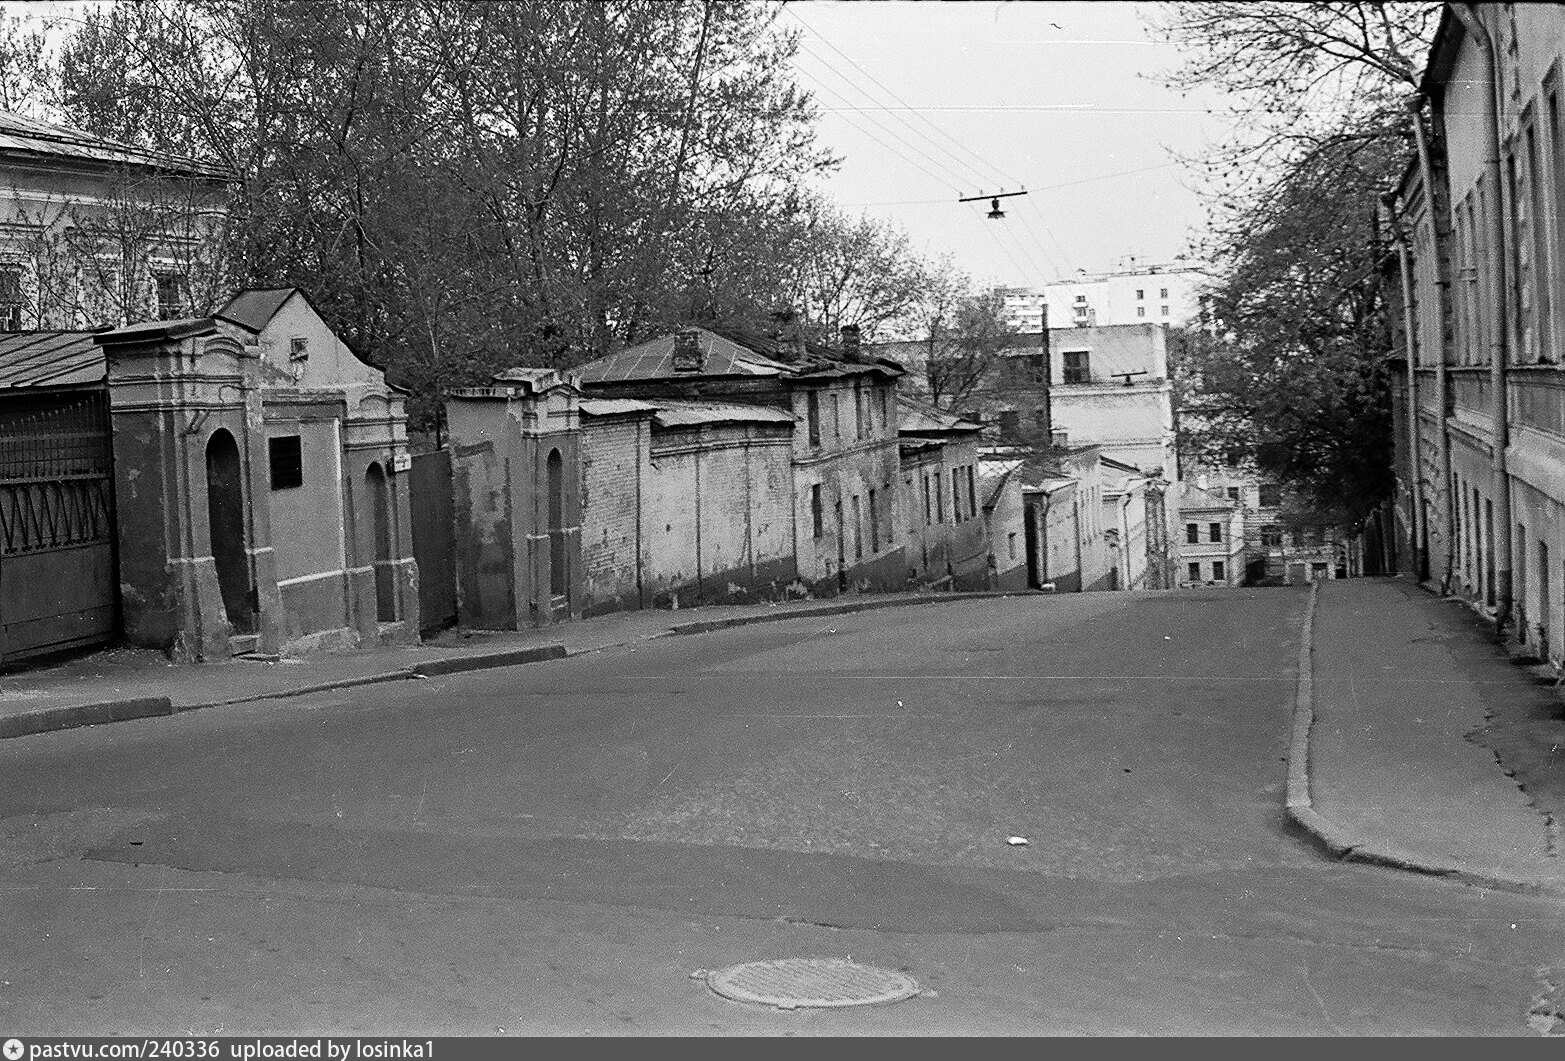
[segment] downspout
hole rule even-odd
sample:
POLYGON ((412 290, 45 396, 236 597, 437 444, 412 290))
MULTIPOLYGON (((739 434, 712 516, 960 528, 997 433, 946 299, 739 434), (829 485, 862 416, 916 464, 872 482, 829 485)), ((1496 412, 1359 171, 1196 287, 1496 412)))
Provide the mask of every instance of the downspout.
POLYGON ((1507 354, 1510 311, 1507 273, 1506 196, 1501 165, 1499 64, 1493 40, 1470 4, 1447 5, 1474 38, 1484 57, 1486 69, 1482 84, 1485 105, 1483 109, 1485 173, 1494 194, 1487 219, 1489 245, 1492 249, 1491 294, 1492 316, 1490 342, 1490 383, 1493 396, 1492 453, 1492 488, 1498 526, 1491 529, 1495 555, 1496 608, 1495 627, 1497 636, 1503 639, 1512 611, 1512 525, 1510 487, 1505 452, 1508 445, 1507 354))
POLYGON ((1446 421, 1449 398, 1447 331, 1450 309, 1450 283, 1446 257, 1452 227, 1444 213, 1436 182, 1428 138, 1421 115, 1424 98, 1420 93, 1408 101, 1415 136, 1426 205, 1430 215, 1434 241, 1433 267, 1435 280, 1436 324, 1435 402, 1440 429, 1437 440, 1439 480, 1436 495, 1444 501, 1440 506, 1443 561, 1440 582, 1442 596, 1451 594, 1456 565, 1456 498, 1451 487, 1452 477, 1449 431, 1446 421))
POLYGON ((1398 255, 1407 366, 1407 397, 1409 476, 1412 512, 1410 521, 1411 549, 1414 575, 1421 581, 1426 575, 1426 559, 1422 545, 1424 528, 1420 436, 1417 391, 1417 349, 1411 275, 1412 260, 1406 240, 1394 208, 1395 192, 1388 192, 1383 196, 1387 225, 1398 251, 1398 255))

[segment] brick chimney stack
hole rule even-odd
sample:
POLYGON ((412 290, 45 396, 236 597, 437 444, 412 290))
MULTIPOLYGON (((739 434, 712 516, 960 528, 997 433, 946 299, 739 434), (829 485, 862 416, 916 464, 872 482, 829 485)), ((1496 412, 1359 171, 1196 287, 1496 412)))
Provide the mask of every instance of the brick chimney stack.
POLYGON ((676 333, 673 354, 673 368, 676 373, 698 373, 703 370, 704 360, 701 344, 701 335, 698 329, 686 329, 676 333))
POLYGON ((845 360, 852 362, 861 362, 860 327, 855 324, 841 326, 840 332, 842 352, 845 360))

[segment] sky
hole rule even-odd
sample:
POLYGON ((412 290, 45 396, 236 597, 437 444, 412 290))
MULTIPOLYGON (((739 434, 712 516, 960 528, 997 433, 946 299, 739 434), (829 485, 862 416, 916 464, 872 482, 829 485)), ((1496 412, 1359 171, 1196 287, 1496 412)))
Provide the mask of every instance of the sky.
POLYGON ((796 66, 800 84, 813 93, 821 113, 819 136, 843 161, 822 189, 852 214, 866 213, 893 221, 927 254, 947 255, 982 284, 1035 287, 1058 278, 1140 264, 1163 264, 1194 250, 1205 218, 1193 181, 1175 156, 1198 154, 1225 135, 1221 96, 1183 98, 1154 79, 1180 63, 1177 47, 1155 36, 1142 19, 1156 4, 1101 2, 947 2, 943 0, 792 0, 780 18, 802 31, 796 66), (991 221, 989 200, 960 204, 959 198, 1025 189, 1029 194, 1000 200, 1005 218, 991 221))
MULTIPOLYGON (((1143 18, 1159 5, 1129 2, 1045 2, 1041 0, 787 0, 779 20, 802 33, 795 67, 800 85, 812 92, 820 111, 819 136, 843 161, 821 188, 851 214, 869 213, 902 227, 922 253, 949 256, 981 285, 1036 287, 1053 280, 1123 267, 1129 263, 1164 264, 1193 249, 1205 221, 1201 203, 1177 155, 1194 155, 1225 136, 1224 99, 1213 92, 1189 100, 1154 79, 1179 64, 1178 48, 1152 33, 1143 18), (1004 219, 989 220, 990 201, 959 203, 960 198, 1024 190, 1029 194, 1001 199, 1004 219)), ((78 14, 102 0, 0 2, 6 14, 78 14)))

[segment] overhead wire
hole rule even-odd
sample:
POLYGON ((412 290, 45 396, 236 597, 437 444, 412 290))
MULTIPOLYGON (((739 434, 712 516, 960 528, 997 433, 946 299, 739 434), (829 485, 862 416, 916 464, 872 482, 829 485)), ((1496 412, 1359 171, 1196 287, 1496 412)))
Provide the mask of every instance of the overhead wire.
MULTIPOLYGON (((896 93, 850 56, 845 53, 790 8, 785 8, 794 19, 816 38, 856 69, 904 108, 915 114, 920 120, 978 162, 980 167, 972 170, 982 176, 982 168, 987 167, 992 174, 998 174, 1004 182, 1020 187, 1020 183, 989 161, 984 159, 924 116, 923 109, 914 107, 896 93)), ((880 108, 899 117, 894 110, 881 104, 880 108)), ((929 139, 930 144, 936 144, 935 140, 929 139)))

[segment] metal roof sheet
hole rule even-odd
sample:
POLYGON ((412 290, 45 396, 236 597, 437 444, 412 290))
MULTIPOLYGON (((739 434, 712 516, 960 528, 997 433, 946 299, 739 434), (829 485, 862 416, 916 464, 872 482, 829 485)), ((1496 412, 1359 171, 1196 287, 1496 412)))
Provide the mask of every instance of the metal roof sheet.
POLYGON ((660 406, 632 399, 582 399, 579 404, 579 409, 583 414, 591 416, 607 416, 655 412, 660 406))
POLYGON ((792 414, 774 407, 734 403, 659 401, 655 421, 659 426, 670 427, 698 426, 706 424, 747 422, 754 423, 772 423, 793 425, 794 421, 792 414))
POLYGON ((178 156, 153 152, 114 142, 74 128, 40 121, 0 110, 0 150, 22 151, 45 155, 141 166, 174 172, 227 180, 237 179, 234 175, 219 167, 178 156))
POLYGON ((94 331, 32 331, 0 333, 0 389, 85 385, 102 381, 106 375, 106 362, 102 349, 93 342, 94 331))
POLYGON ((298 288, 292 287, 272 289, 251 289, 242 291, 221 308, 215 315, 220 318, 236 323, 250 331, 259 334, 298 288))
POLYGON ((695 329, 699 334, 699 343, 703 358, 703 366, 699 373, 675 372, 673 362, 675 336, 670 333, 585 365, 578 370, 582 381, 587 384, 613 381, 667 378, 686 378, 702 375, 781 375, 793 372, 791 367, 705 329, 695 329))

